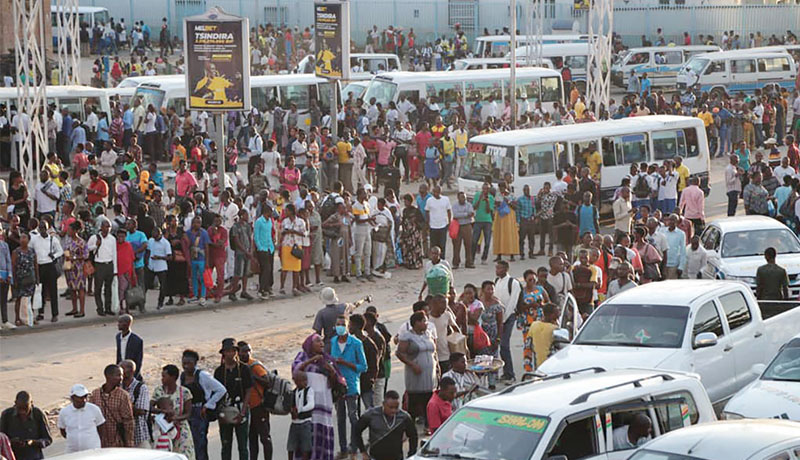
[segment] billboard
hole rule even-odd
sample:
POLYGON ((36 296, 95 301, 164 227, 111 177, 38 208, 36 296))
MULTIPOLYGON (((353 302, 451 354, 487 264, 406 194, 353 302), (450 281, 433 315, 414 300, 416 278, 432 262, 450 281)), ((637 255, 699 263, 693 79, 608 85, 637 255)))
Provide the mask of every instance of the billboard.
POLYGON ((184 23, 184 51, 187 86, 187 109, 192 110, 221 111, 238 110, 249 110, 251 106, 250 97, 250 81, 249 42, 248 37, 249 19, 226 14, 220 8, 213 8, 204 14, 185 18, 184 23))
POLYGON ((592 1, 590 0, 573 0, 573 9, 578 10, 589 10, 591 7, 592 1))
POLYGON ((349 77, 349 34, 347 28, 347 6, 340 3, 325 2, 327 3, 315 3, 314 13, 315 29, 315 72, 317 76, 340 79, 349 77))

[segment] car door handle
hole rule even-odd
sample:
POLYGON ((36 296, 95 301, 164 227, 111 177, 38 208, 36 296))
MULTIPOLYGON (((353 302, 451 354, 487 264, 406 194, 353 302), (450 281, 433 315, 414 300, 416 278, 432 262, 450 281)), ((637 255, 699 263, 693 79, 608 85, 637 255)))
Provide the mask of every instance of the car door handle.
POLYGON ((758 338, 762 336, 764 332, 758 331, 754 333, 754 338, 758 338))
POLYGON ((733 348, 733 346, 729 344, 724 347, 723 350, 725 352, 731 351, 733 348))

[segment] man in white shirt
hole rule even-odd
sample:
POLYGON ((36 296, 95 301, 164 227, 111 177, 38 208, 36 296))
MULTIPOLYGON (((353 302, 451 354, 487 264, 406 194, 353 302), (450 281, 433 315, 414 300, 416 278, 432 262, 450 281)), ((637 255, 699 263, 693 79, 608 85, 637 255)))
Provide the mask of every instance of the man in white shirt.
POLYGON ((380 112, 377 107, 376 102, 376 98, 372 97, 369 101, 369 105, 366 111, 366 115, 369 121, 370 126, 376 124, 379 116, 380 112))
POLYGON ((205 110, 196 115, 196 122, 198 129, 199 135, 207 132, 208 123, 209 115, 205 110))
POLYGON ((62 437, 66 439, 66 453, 70 453, 102 448, 98 428, 106 422, 101 410, 97 405, 87 402, 89 392, 83 384, 74 384, 70 393, 71 404, 60 410, 57 424, 62 437))
POLYGON ((522 286, 520 282, 509 274, 509 266, 508 262, 504 260, 499 260, 496 265, 495 295, 504 307, 503 322, 503 332, 500 345, 500 354, 505 363, 501 379, 507 382, 513 382, 515 377, 510 347, 511 336, 515 328, 516 312, 517 304, 522 291, 522 286))
POLYGON ((452 216, 452 207, 449 198, 445 197, 441 195, 441 187, 437 185, 433 187, 433 195, 427 199, 425 206, 430 232, 430 247, 439 247, 441 250, 442 258, 446 258, 446 250, 448 229, 452 216))
POLYGON ((498 115, 498 106, 494 99, 490 94, 488 102, 485 103, 481 109, 481 122, 485 123, 488 118, 491 117, 496 118, 498 115))
POLYGON ((649 417, 641 413, 637 413, 634 417, 630 425, 625 425, 614 429, 612 434, 613 440, 614 451, 621 450, 633 449, 642 444, 651 438, 652 430, 652 423, 649 417))
POLYGON ((785 156, 781 158, 781 164, 774 168, 773 174, 778 181, 779 185, 784 183, 784 177, 788 175, 793 177, 797 172, 789 164, 789 157, 785 156))
POLYGON ((450 352, 447 338, 449 330, 453 328, 457 329, 456 319, 454 314, 447 308, 447 301, 445 296, 441 294, 436 294, 429 300, 430 310, 429 321, 433 323, 436 329, 436 349, 440 367, 442 373, 447 372, 450 368, 450 352))
MULTIPOLYGON (((58 301, 57 282, 59 275, 55 266, 55 262, 59 257, 63 256, 63 250, 59 238, 51 236, 48 232, 48 223, 44 220, 38 221, 38 228, 30 232, 30 247, 35 251, 37 260, 38 268, 39 280, 42 286, 42 298, 45 294, 49 293, 51 305, 52 322, 58 322, 58 301)), ((39 309, 37 320, 44 320, 44 300, 39 309)), ((30 222, 36 222, 35 218, 30 222)))
POLYGON ((251 128, 249 143, 248 141, 248 150, 251 155, 258 155, 260 156, 263 151, 263 141, 261 136, 255 127, 251 128))
POLYGON ((87 247, 89 251, 95 253, 94 265, 95 269, 95 301, 98 315, 103 316, 112 314, 111 309, 111 289, 113 279, 117 272, 117 252, 116 248, 117 242, 115 237, 110 233, 111 223, 107 218, 101 216, 100 232, 90 237, 87 243, 87 247))
MULTIPOLYGON (((400 113, 400 120, 404 123, 409 122, 409 114, 410 114, 417 109, 412 102, 408 100, 404 94, 401 94, 399 103, 397 105, 398 110, 400 113)), ((800 100, 800 98, 797 99, 800 100)))
MULTIPOLYGON (((226 190, 220 194, 220 198, 219 213, 222 218, 222 226, 229 232, 237 220, 239 211, 240 210, 237 204, 230 202, 230 193, 226 190)), ((233 274, 234 262, 234 252, 230 245, 226 245, 226 253, 225 278, 228 279, 233 274)))
POLYGON ((99 120, 97 114, 93 111, 91 107, 87 107, 89 112, 87 116, 84 124, 88 129, 87 136, 90 141, 94 141, 97 131, 99 120))
POLYGON ((295 163, 298 168, 302 170, 306 164, 308 148, 307 144, 305 140, 306 136, 304 131, 300 130, 298 133, 298 137, 291 146, 292 154, 295 158, 295 163))
MULTIPOLYGON (((380 198, 376 200, 375 207, 376 211, 374 215, 376 224, 379 232, 384 232, 384 235, 387 230, 380 230, 388 228, 388 241, 377 241, 373 235, 372 264, 373 274, 378 276, 377 270, 383 267, 387 252, 389 242, 394 241, 394 219, 390 210, 387 205, 385 198, 380 198)), ((372 209, 372 204, 369 205, 372 209)))
POLYGON ((613 204, 614 225, 615 231, 615 240, 618 235, 631 233, 631 222, 633 217, 630 188, 626 187, 623 187, 620 192, 620 196, 613 204))
POLYGON ((678 174, 675 172, 671 161, 665 161, 665 164, 659 167, 660 179, 658 193, 658 199, 661 211, 665 215, 672 213, 677 205, 677 186, 679 178, 678 174))
POLYGON ((707 265, 708 258, 706 250, 700 245, 700 239, 698 235, 694 235, 691 240, 690 244, 686 248, 686 256, 687 258, 685 274, 688 279, 696 279, 700 277, 701 270, 707 265))
POLYGON ((551 191, 555 194, 559 196, 563 196, 566 192, 568 187, 568 183, 563 180, 564 171, 560 168, 555 171, 556 180, 552 186, 551 191))
POLYGON ((40 171, 40 183, 36 185, 35 193, 36 209, 36 214, 38 218, 47 215, 54 219, 59 195, 59 187, 51 180, 50 175, 47 170, 40 171))

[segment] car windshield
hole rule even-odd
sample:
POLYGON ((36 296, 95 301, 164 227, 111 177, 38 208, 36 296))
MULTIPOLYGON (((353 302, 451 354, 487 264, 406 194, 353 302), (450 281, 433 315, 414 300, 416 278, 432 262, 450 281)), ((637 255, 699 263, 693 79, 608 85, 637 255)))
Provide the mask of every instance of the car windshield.
POLYGON ((584 345, 619 346, 665 348, 679 348, 683 340, 689 308, 680 306, 644 305, 611 305, 607 304, 601 306, 588 320, 575 340, 575 344, 584 345))
POLYGON ((502 180, 505 173, 508 172, 513 174, 514 170, 513 157, 514 159, 514 147, 508 146, 499 146, 480 143, 470 143, 468 146, 468 153, 463 172, 461 177, 469 180, 484 181, 487 176, 490 176, 494 182, 502 180))
POLYGON ((664 452, 660 452, 651 450, 641 450, 629 458, 629 460, 705 460, 700 458, 696 457, 664 452))
POLYGON ((787 254, 800 253, 800 243, 793 233, 787 229, 772 229, 768 230, 760 230, 756 231, 752 230, 737 232, 726 233, 723 240, 721 254, 723 258, 728 257, 737 257, 760 256, 764 255, 764 250, 769 247, 774 247, 778 254, 787 254))
POLYGON ((379 103, 384 107, 388 107, 388 102, 393 101, 397 92, 397 84, 386 80, 375 78, 370 83, 362 100, 369 101, 374 97, 377 103, 379 103))
POLYGON ((140 86, 136 88, 134 95, 134 99, 141 98, 142 106, 146 108, 151 104, 158 110, 162 105, 166 93, 162 90, 145 86, 140 86))
POLYGON ((795 382, 800 382, 800 338, 796 338, 789 342, 777 355, 763 374, 761 378, 763 380, 790 381, 795 382))
POLYGON ((550 420, 545 417, 465 407, 454 414, 436 432, 420 452, 422 457, 481 459, 490 460, 526 460, 530 459, 550 420))
POLYGON ((696 75, 700 75, 707 65, 709 61, 708 59, 695 58, 691 58, 685 65, 681 71, 684 73, 691 71, 696 75))

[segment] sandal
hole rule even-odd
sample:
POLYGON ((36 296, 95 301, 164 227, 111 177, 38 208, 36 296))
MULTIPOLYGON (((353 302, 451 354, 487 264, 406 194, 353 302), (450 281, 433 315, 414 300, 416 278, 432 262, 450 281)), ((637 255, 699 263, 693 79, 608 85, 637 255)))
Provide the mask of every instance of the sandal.
POLYGON ((85 317, 85 314, 81 313, 78 313, 74 315, 73 318, 81 318, 85 317))
POLYGON ((23 326, 24 324, 22 320, 18 319, 15 320, 15 325, 18 326, 23 326))
POLYGON ((181 306, 185 304, 185 300, 183 298, 179 300, 176 304, 176 306, 181 306))
POLYGON ((64 314, 67 316, 72 316, 77 314, 78 312, 77 310, 73 310, 66 313, 64 314))

